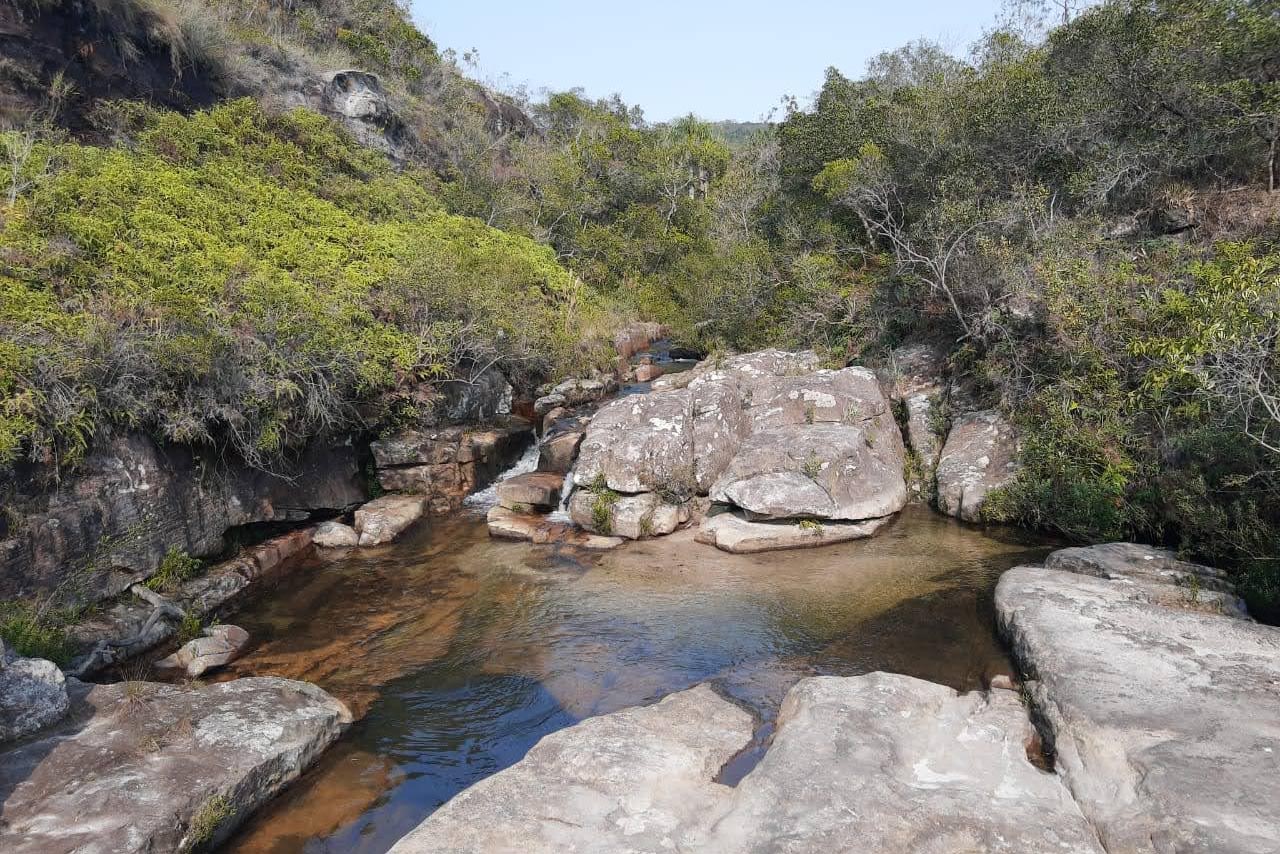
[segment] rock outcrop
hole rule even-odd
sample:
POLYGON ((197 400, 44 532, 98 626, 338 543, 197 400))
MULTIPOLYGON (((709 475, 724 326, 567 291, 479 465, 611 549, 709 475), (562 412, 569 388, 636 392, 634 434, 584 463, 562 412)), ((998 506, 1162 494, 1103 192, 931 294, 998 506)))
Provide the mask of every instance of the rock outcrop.
POLYGON ((410 430, 375 441, 371 446, 377 468, 379 483, 384 490, 426 496, 430 512, 438 514, 457 509, 469 494, 490 484, 519 457, 532 439, 532 427, 521 419, 510 418, 487 428, 448 427, 436 430, 410 430))
POLYGON ((904 438, 917 463, 917 482, 908 485, 919 498, 928 499, 933 476, 937 466, 945 437, 941 415, 947 396, 947 388, 944 378, 946 358, 938 349, 924 343, 899 348, 891 352, 885 366, 878 374, 887 397, 900 407, 904 425, 904 438))
POLYGON ((853 678, 822 677, 802 680, 785 699, 772 744, 761 762, 734 789, 714 781, 725 761, 751 740, 752 717, 704 686, 669 696, 658 704, 595 718, 544 738, 520 763, 473 786, 446 804, 391 850, 400 854, 434 851, 468 852, 759 851, 820 852, 851 850, 873 854, 968 851, 1103 854, 1089 826, 1058 777, 1039 771, 1026 757, 1033 730, 1015 693, 957 694, 950 689, 908 677, 877 673, 853 678))
POLYGON ((1018 663, 1031 680, 1026 684, 1055 750, 1059 767, 1088 820, 1095 826, 1109 854, 1168 852, 1246 854, 1275 851, 1280 837, 1280 661, 1280 630, 1218 612, 1229 590, 1213 589, 1222 579, 1160 551, 1122 544, 1058 552, 1046 562, 1052 568, 1018 567, 1003 574, 996 592, 997 619, 1018 663))
POLYGON ((53 662, 41 659, 17 657, 5 648, 0 640, 0 743, 19 739, 61 720, 67 713, 69 702, 63 673, 53 662))
POLYGON ((323 83, 322 110, 338 119, 358 142, 398 160, 405 160, 413 151, 413 135, 391 104, 379 78, 373 73, 357 69, 345 69, 331 72, 325 76, 323 83))
MULTIPOLYGON (((693 515, 680 507, 699 494, 740 510, 753 520, 796 520, 854 522, 890 516, 906 504, 903 443, 891 410, 873 373, 865 369, 820 370, 815 353, 769 350, 704 362, 646 395, 624 397, 602 407, 587 427, 572 476, 577 487, 592 490, 594 495, 575 494, 571 508, 575 521, 596 531, 631 531, 630 515, 647 520, 642 531, 666 533, 693 515), (603 525, 601 498, 606 492, 613 518, 603 525)), ((785 537, 775 538, 771 547, 782 547, 785 537)), ((720 537, 708 534, 707 542, 719 542, 720 537)))
POLYGON ((65 722, 0 754, 0 792, 6 792, 0 846, 8 854, 65 851, 141 852, 189 850, 198 846, 214 847, 254 810, 302 773, 352 720, 344 704, 310 684, 275 678, 249 678, 199 688, 130 682, 94 686, 71 680, 72 711, 65 722))
POLYGON ((982 509, 988 495, 994 490, 1010 483, 1017 473, 1019 443, 1017 430, 995 409, 964 414, 955 419, 948 434, 936 471, 937 487, 936 499, 938 510, 969 522, 981 521, 982 509))
POLYGON ((113 597, 152 574, 172 546, 200 558, 225 551, 225 534, 236 527, 265 522, 303 522, 317 512, 349 509, 367 498, 354 447, 348 443, 312 447, 289 465, 288 479, 196 456, 182 446, 161 446, 139 433, 113 439, 86 459, 79 475, 57 491, 44 496, 0 542, 0 600, 49 594, 57 587, 62 598, 87 603, 113 597))

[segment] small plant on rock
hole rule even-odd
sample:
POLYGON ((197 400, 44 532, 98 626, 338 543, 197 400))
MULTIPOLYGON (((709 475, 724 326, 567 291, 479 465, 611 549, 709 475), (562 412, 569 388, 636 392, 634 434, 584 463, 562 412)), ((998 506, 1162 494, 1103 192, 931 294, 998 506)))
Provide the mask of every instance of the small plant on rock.
POLYGON ((824 465, 822 459, 811 451, 801 465, 801 470, 808 478, 816 480, 822 472, 824 465))
POLYGON ((234 811, 228 798, 224 795, 218 794, 205 801, 192 817, 183 849, 187 851, 193 850, 211 840, 222 823, 233 815, 234 811))
POLYGON ((803 519, 798 522, 798 526, 801 531, 807 533, 812 533, 821 536, 824 530, 823 525, 817 519, 803 519))
POLYGON ((146 587, 156 592, 172 592, 178 589, 183 583, 196 575, 201 567, 201 562, 176 546, 169 548, 156 571, 146 582, 146 587))

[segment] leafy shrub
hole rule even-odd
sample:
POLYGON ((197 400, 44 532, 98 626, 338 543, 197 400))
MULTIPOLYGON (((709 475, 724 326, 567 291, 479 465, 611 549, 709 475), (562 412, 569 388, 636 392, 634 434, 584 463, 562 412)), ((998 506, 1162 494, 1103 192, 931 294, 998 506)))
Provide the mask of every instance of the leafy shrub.
POLYGON ((381 156, 356 146, 330 121, 306 110, 270 117, 246 100, 187 116, 126 107, 118 115, 135 142, 131 148, 96 149, 68 143, 54 147, 62 167, 17 198, 0 234, 0 462, 21 453, 54 465, 75 464, 101 430, 143 427, 172 442, 228 444, 250 463, 264 466, 312 436, 362 424, 357 405, 419 382, 448 376, 463 360, 505 363, 518 381, 599 357, 578 346, 581 329, 592 329, 599 312, 592 294, 558 264, 549 248, 441 211, 422 175, 394 171, 381 156))

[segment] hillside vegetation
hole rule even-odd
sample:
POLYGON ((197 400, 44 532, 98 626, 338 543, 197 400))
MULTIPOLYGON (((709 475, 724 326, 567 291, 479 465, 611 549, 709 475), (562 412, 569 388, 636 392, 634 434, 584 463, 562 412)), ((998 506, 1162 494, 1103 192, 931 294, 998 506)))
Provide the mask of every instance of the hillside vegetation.
MULTIPOLYGON (((133 44, 169 56, 177 78, 213 80, 218 97, 247 93, 266 108, 239 101, 187 117, 114 105, 108 91, 80 113, 110 147, 92 148, 44 136, 9 180, 0 275, 8 327, 0 360, 0 449, 8 458, 73 461, 102 425, 144 425, 175 441, 226 442, 265 466, 274 450, 349 421, 364 402, 394 400, 396 390, 468 358, 497 359, 514 375, 549 377, 595 357, 575 340, 602 327, 603 310, 663 321, 696 348, 816 347, 834 364, 877 358, 903 342, 926 340, 944 347, 966 395, 1009 412, 1025 431, 1024 472, 990 507, 990 517, 1057 531, 1078 540, 1152 540, 1239 570, 1255 612, 1280 619, 1280 245, 1280 15, 1269 0, 1106 0, 1043 35, 995 29, 961 59, 923 41, 876 58, 858 78, 831 68, 815 99, 743 138, 743 126, 686 119, 655 125, 619 97, 595 102, 574 91, 532 100, 483 92, 386 0, 306 0, 278 6, 184 0, 118 0, 172 26, 134 26, 133 44), (390 167, 313 114, 286 111, 286 80, 346 66, 376 71, 419 145, 410 161, 390 167)), ((42 96, 44 116, 76 97, 42 96)), ((60 91, 47 79, 30 91, 60 91)))

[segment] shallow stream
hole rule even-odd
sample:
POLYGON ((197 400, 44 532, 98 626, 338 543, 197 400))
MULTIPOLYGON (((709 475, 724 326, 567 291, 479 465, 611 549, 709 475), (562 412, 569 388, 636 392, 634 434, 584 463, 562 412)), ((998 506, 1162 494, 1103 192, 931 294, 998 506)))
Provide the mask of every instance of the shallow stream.
POLYGON ((313 681, 346 701, 359 720, 304 778, 256 816, 224 850, 239 852, 383 852, 457 791, 517 761, 541 736, 587 717, 646 702, 707 680, 758 714, 757 743, 722 771, 722 781, 736 783, 763 751, 776 710, 787 689, 805 675, 894 671, 970 690, 1011 667, 993 632, 992 590, 1002 570, 1043 556, 1044 545, 1015 532, 982 532, 914 507, 870 540, 808 550, 736 557, 693 542, 690 530, 601 554, 490 540, 480 510, 425 525, 393 547, 313 558, 233 618, 254 637, 255 648, 225 676, 276 675, 313 681))

